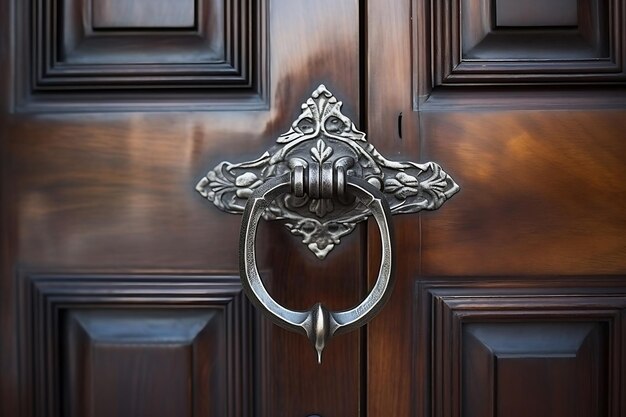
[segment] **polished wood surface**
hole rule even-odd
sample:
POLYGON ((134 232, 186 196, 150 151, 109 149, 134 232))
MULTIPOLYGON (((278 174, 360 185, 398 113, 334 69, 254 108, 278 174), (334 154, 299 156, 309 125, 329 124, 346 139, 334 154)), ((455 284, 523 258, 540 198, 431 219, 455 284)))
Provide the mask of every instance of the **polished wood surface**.
MULTIPOLYGON (((367 416, 411 416, 414 408, 413 377, 406 369, 412 361, 412 318, 410 313, 413 307, 413 278, 418 274, 420 251, 419 216, 394 216, 395 260, 396 283, 391 297, 386 306, 367 327, 367 416)), ((419 126, 413 112, 410 92, 412 88, 411 55, 404 52, 411 49, 410 31, 389 31, 391 27, 401 27, 409 24, 410 6, 408 2, 389 2, 382 0, 368 2, 367 14, 369 23, 367 37, 368 65, 367 79, 382 81, 367 84, 367 127, 368 140, 383 154, 393 159, 421 160, 419 153, 419 126)), ((381 250, 376 226, 372 223, 369 228, 368 269, 369 284, 373 285, 378 271, 381 250)))
MULTIPOLYGON (((505 47, 488 50, 491 57, 467 69, 446 66, 455 60, 463 61, 457 36, 485 36, 485 33, 459 33, 458 21, 472 19, 470 28, 490 27, 479 7, 494 3, 468 0, 461 2, 412 2, 412 11, 407 3, 368 2, 368 77, 374 81, 367 84, 368 135, 377 148, 399 160, 438 161, 459 183, 462 190, 437 212, 395 217, 397 257, 395 290, 386 308, 367 326, 368 416, 414 416, 579 415, 594 416, 619 413, 626 398, 623 367, 624 297, 626 290, 626 242, 625 97, 623 85, 601 85, 601 75, 573 59, 578 50, 565 50, 539 22, 544 18, 531 9, 527 28, 517 31, 505 47), (414 31, 391 32, 388 28, 411 24, 404 19, 412 12, 414 31), (516 352, 498 351, 499 342, 516 339, 516 352), (469 306, 466 310, 451 311, 455 298, 465 296, 469 306), (471 333, 484 330, 494 336, 474 345, 471 333), (557 49, 544 49, 531 39, 537 36, 557 49), (586 85, 567 86, 566 79, 584 79, 586 85), (540 64, 525 59, 541 54, 547 59, 540 64), (566 77, 558 73, 567 66, 573 70, 566 77), (597 298, 574 297, 584 293, 598 294, 597 298), (401 112, 402 136, 395 125, 401 112), (413 56, 402 53, 412 44, 413 56)), ((579 30, 586 31, 591 23, 607 34, 606 21, 596 13, 595 22, 583 16, 597 3, 578 3, 579 30)), ((374 228, 370 228, 370 280, 374 278, 380 251, 374 228)), ((609 32, 617 44, 623 43, 623 25, 617 23, 609 32)), ((601 53, 603 38, 597 36, 595 53, 601 53)), ((611 17, 622 16, 622 6, 618 7, 611 17)), ((616 61, 623 70, 621 51, 616 61)))
POLYGON ((523 7, 521 3, 510 0, 496 0, 494 6, 496 14, 495 19, 495 25, 501 27, 539 26, 548 27, 576 26, 578 23, 578 5, 576 0, 557 0, 549 2, 544 2, 536 0, 532 0, 525 3, 523 7))
MULTIPOLYGON (((577 8, 575 25, 563 27, 547 27, 542 24, 545 16, 525 3, 523 7, 528 12, 527 25, 513 28, 498 27, 494 20, 498 7, 497 2, 489 0, 443 0, 421 1, 413 0, 413 29, 415 45, 422 48, 415 56, 414 68, 423 76, 416 78, 415 83, 421 95, 436 95, 446 87, 482 85, 494 85, 504 89, 517 85, 531 85, 538 83, 549 90, 560 85, 572 85, 576 83, 584 83, 589 86, 612 82, 623 84, 626 78, 626 58, 623 53, 626 36, 623 23, 626 19, 626 12, 623 1, 584 1, 567 3, 577 8), (432 77, 425 75, 432 70, 432 77)), ((563 9, 562 16, 571 16, 573 11, 563 9)))
MULTIPOLYGON (((626 411, 626 174, 625 1, 576 3, 575 43, 562 44, 542 25, 546 17, 532 10, 502 44, 489 44, 497 30, 486 23, 485 7, 517 8, 510 2, 417 0, 213 1, 183 2, 173 15, 170 2, 152 2, 150 12, 140 13, 126 0, 34 0, 11 3, 0 1, 0 89, 0 416, 36 417, 75 416, 177 416, 464 417, 505 415, 619 417, 626 411), (461 184, 461 191, 436 212, 394 217, 396 287, 386 307, 365 329, 332 339, 319 366, 307 339, 268 323, 247 302, 238 282, 239 217, 220 212, 193 189, 197 181, 219 162, 252 159, 262 154, 299 114, 302 101, 322 82, 344 103, 343 110, 381 153, 394 160, 436 161, 461 184), (88 5, 96 19, 82 19, 88 5)), ((377 228, 371 221, 355 229, 322 263, 282 225, 262 222, 257 243, 258 266, 271 293, 288 308, 307 308, 320 300, 335 310, 353 306, 375 281, 381 254, 377 228)), ((558 19, 572 19, 571 8, 558 19)))
POLYGON ((24 415, 103 416, 109 415, 184 416, 236 416, 253 414, 254 343, 251 308, 242 294, 238 276, 145 274, 113 275, 64 274, 58 275, 28 273, 19 276, 19 324, 22 329, 33 329, 20 332, 20 367, 23 401, 21 406, 24 415))
POLYGON ((174 3, 164 0, 151 1, 141 0, 96 0, 92 5, 93 26, 97 29, 128 28, 190 28, 194 26, 196 18, 196 6, 193 0, 178 1, 174 3))
POLYGON ((10 39, 16 70, 12 84, 16 110, 23 113, 34 112, 64 113, 69 112, 207 110, 267 110, 269 106, 269 63, 268 3, 264 0, 252 1, 246 0, 148 1, 102 0, 29 0, 15 3, 14 12, 15 30, 10 39))
MULTIPOLYGON (((361 340, 358 332, 331 341, 320 367, 307 340, 279 329, 261 319, 231 323, 234 328, 243 327, 253 335, 253 341, 244 341, 218 328, 210 344, 190 334, 181 351, 167 346, 173 333, 157 318, 185 307, 168 301, 172 295, 146 306, 147 294, 122 304, 93 305, 71 304, 60 308, 67 318, 59 321, 38 315, 39 305, 13 298, 27 271, 78 275, 89 282, 90 274, 145 275, 157 292, 160 274, 172 274, 183 285, 196 273, 210 282, 224 275, 238 274, 239 217, 220 212, 194 190, 196 182, 221 160, 236 161, 259 156, 289 127, 305 98, 322 82, 345 102, 344 111, 358 123, 360 94, 359 65, 359 21, 344 18, 359 15, 357 2, 305 4, 279 0, 268 9, 271 85, 265 110, 246 111, 245 99, 236 109, 228 99, 238 97, 236 88, 224 90, 224 100, 214 102, 223 109, 210 112, 161 112, 174 97, 178 104, 187 105, 186 94, 174 91, 148 102, 141 96, 142 112, 119 111, 133 106, 113 84, 104 92, 66 90, 73 101, 100 99, 102 104, 86 113, 71 112, 63 101, 53 112, 35 113, 18 105, 13 114, 2 115, 2 219, 3 227, 2 328, 2 415, 26 415, 33 400, 36 416, 62 415, 91 406, 91 415, 151 415, 157 406, 162 415, 229 415, 236 416, 357 415, 361 406, 361 340), (76 336, 75 317, 97 319, 101 326, 122 329, 117 320, 145 318, 161 330, 157 337, 128 347, 114 334, 100 343, 76 336), (15 354, 31 344, 29 339, 20 339, 14 313, 18 308, 34 315, 43 335, 60 335, 31 355, 25 354, 22 368, 15 354), (219 358, 242 343, 254 358, 252 374, 231 389, 223 389, 238 371, 219 358), (24 369, 43 367, 42 357, 63 376, 61 385, 24 383, 24 369), (82 405, 75 372, 95 372, 97 394, 82 405), (88 370, 76 369, 80 355, 71 361, 62 360, 63 352, 82 350, 94 345, 98 355, 88 370), (183 370, 178 367, 189 362, 189 350, 219 350, 183 370), (139 396, 164 396, 171 385, 170 395, 177 412, 139 396), (190 402, 183 405, 189 392, 206 397, 209 404, 190 402), (183 378, 189 386, 175 386, 176 378, 183 378)), ((359 299, 365 283, 363 233, 355 232, 323 264, 281 225, 263 225, 257 245, 260 268, 275 297, 290 307, 307 307, 321 299, 332 308, 347 308, 359 299)), ((174 50, 161 50, 177 62, 188 59, 174 50)), ((208 303, 193 318, 198 320, 213 311, 208 303)), ((176 37, 171 31, 161 30, 163 37, 176 37)), ((3 36, 5 49, 12 38, 3 36)), ((107 53, 117 53, 113 43, 107 53)), ((94 338, 98 332, 87 326, 94 338)), ((118 291, 111 281, 110 292, 118 291)))
POLYGON ((442 275, 471 274, 609 274, 626 270, 626 241, 624 233, 626 205, 624 119, 626 111, 617 110, 597 112, 507 112, 465 113, 433 112, 422 115, 423 143, 423 157, 441 161, 463 185, 463 191, 457 196, 460 203, 440 212, 423 216, 422 273, 442 275), (453 167, 461 168, 458 174, 453 167))
POLYGON ((415 345, 416 373, 423 376, 423 362, 431 364, 427 376, 416 392, 420 413, 435 416, 486 416, 509 415, 565 416, 574 414, 583 416, 620 415, 625 397, 622 382, 626 376, 623 360, 626 350, 622 343, 626 328, 623 322, 626 296, 624 276, 596 277, 592 279, 588 276, 532 277, 462 277, 434 278, 422 277, 417 284, 416 324, 420 333, 431 336, 418 339, 415 345))

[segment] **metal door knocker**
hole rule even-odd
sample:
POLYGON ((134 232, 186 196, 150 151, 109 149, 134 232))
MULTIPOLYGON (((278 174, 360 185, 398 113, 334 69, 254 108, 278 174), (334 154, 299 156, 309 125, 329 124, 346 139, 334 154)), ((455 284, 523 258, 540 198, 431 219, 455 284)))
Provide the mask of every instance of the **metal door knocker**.
POLYGON ((437 209, 459 190, 459 186, 435 163, 396 162, 385 159, 366 139, 366 135, 357 129, 350 119, 341 113, 342 104, 321 84, 302 106, 302 111, 289 130, 277 139, 277 145, 253 161, 239 163, 221 162, 196 184, 196 190, 223 211, 243 215, 240 239, 240 271, 242 284, 250 300, 273 321, 283 327, 306 335, 314 346, 320 364, 323 350, 331 336, 355 329, 365 324, 377 314, 391 294, 393 286, 392 259, 393 232, 390 215, 437 209), (372 215, 380 228, 382 255, 377 282, 362 302, 349 310, 333 312, 317 302, 309 311, 293 311, 277 303, 264 287, 256 265, 255 244, 256 231, 260 219, 279 220, 321 260, 339 243, 341 238, 353 231, 357 224, 372 215))

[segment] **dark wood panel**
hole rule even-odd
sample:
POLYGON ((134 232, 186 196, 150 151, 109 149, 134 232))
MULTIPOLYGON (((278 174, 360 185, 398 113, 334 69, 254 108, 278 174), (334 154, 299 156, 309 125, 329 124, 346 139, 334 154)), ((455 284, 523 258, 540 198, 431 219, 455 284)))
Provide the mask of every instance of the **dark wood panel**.
POLYGON ((21 324, 23 329, 34 329, 21 335, 20 351, 24 353, 20 366, 24 376, 21 397, 28 406, 25 415, 44 416, 229 416, 256 415, 252 391, 254 376, 252 360, 255 354, 254 331, 251 310, 243 296, 238 277, 185 276, 40 275, 19 275, 21 324))
POLYGON ((496 26, 576 26, 578 23, 578 0, 554 0, 547 2, 539 0, 532 0, 522 3, 512 0, 495 0, 495 22, 496 26))
MULTIPOLYGON (((505 31, 497 31, 488 33, 475 44, 464 43, 463 57, 471 60, 490 61, 494 62, 500 60, 546 60, 556 62, 564 59, 571 60, 583 60, 607 58, 608 50, 608 41, 600 44, 591 44, 577 29, 546 29, 540 30, 512 29, 505 31)), ((587 64, 583 63, 579 71, 585 71, 582 67, 587 64)), ((464 70, 460 67, 459 73, 464 70)))
POLYGON ((596 86, 553 86, 549 87, 533 86, 512 86, 505 88, 494 86, 489 87, 477 85, 465 88, 436 88, 431 95, 421 96, 416 106, 422 111, 465 111, 469 109, 473 111, 514 110, 599 110, 623 109, 626 102, 626 85, 596 86))
POLYGON ((96 108, 103 110, 174 108, 229 109, 262 109, 267 107, 267 2, 202 0, 176 5, 174 13, 170 10, 174 3, 151 4, 147 8, 136 2, 76 0, 29 0, 18 4, 17 16, 20 22, 16 36, 16 110, 21 111, 84 111, 96 108), (170 28, 164 19, 173 19, 179 13, 193 13, 189 27, 170 28), (112 26, 106 30, 92 25, 94 18, 97 24, 112 26))
MULTIPOLYGON (((258 378, 243 383, 255 400, 237 399, 237 404, 257 404, 260 416, 335 416, 405 417, 424 414, 430 398, 422 388, 428 387, 431 361, 420 356, 432 338, 421 333, 429 325, 421 298, 414 307, 413 279, 424 271, 435 274, 587 273, 595 276, 572 281, 594 280, 599 272, 625 272, 622 216, 621 114, 468 113, 468 101, 491 102, 494 91, 477 86, 454 92, 462 95, 463 114, 411 114, 411 88, 431 76, 411 78, 411 50, 426 75, 431 69, 429 36, 410 39, 410 2, 321 0, 310 4, 288 0, 273 0, 267 22, 270 36, 272 80, 265 95, 252 87, 232 87, 230 77, 219 92, 199 82, 197 95, 187 80, 140 74, 149 81, 137 84, 113 71, 118 86, 98 95, 73 74, 27 92, 25 110, 40 108, 55 110, 115 110, 117 114, 0 115, 2 190, 3 259, 2 300, 2 395, 4 415, 17 415, 18 404, 28 415, 30 404, 58 400, 72 383, 54 366, 43 367, 61 376, 48 384, 61 390, 51 395, 41 388, 41 398, 12 395, 13 386, 36 384, 16 370, 15 309, 12 271, 19 265, 65 270, 80 267, 120 271, 140 270, 175 271, 236 271, 239 218, 216 211, 192 191, 196 180, 222 159, 237 160, 259 156, 290 123, 303 98, 322 81, 345 103, 347 112, 365 131, 378 149, 395 159, 437 160, 460 181, 467 199, 440 212, 395 218, 398 285, 385 310, 365 330, 333 339, 319 367, 306 340, 260 320, 254 361, 259 367, 258 378), (124 110, 209 108, 208 101, 218 100, 222 108, 252 108, 250 93, 270 107, 268 111, 140 114, 124 110), (588 178, 589 167, 601 172, 600 178, 588 178), (372 25, 359 27, 358 16, 372 25), (610 206, 604 195, 616 195, 610 206)), ((337 310, 354 304, 378 269, 377 232, 362 226, 321 264, 282 226, 265 224, 259 234, 258 257, 271 293, 291 308, 305 308, 320 300, 337 310)), ((135 76, 155 62, 157 67, 173 57, 196 68, 215 58, 207 41, 218 39, 211 35, 192 43, 187 30, 118 28, 81 38, 82 19, 77 17, 75 44, 68 43, 65 62, 82 68, 101 63, 128 67, 135 76)), ((605 356, 594 381, 610 367, 621 369, 626 337, 623 308, 620 320, 597 313, 562 311, 542 304, 536 318, 519 314, 514 324, 526 323, 543 336, 551 324, 583 326, 592 322, 591 336, 581 346, 583 365, 605 356), (612 329, 621 328, 621 346, 612 329)), ((113 367, 100 370, 148 369, 158 361, 172 363, 172 380, 188 378, 189 348, 155 340, 137 352, 132 344, 101 344, 81 326, 72 337, 75 348, 91 346, 113 367)), ((587 66, 577 63, 548 75, 513 63, 519 74, 498 67, 478 83, 503 84, 535 76, 549 83, 621 81, 619 73, 599 74, 597 61, 587 66)), ((551 368, 568 375, 577 359, 547 357, 507 358, 496 371, 550 377, 551 368)), ((526 108, 536 106, 536 91, 559 107, 577 105, 569 94, 536 85, 535 89, 502 90, 505 106, 526 108)), ((533 308, 551 290, 542 288, 509 304, 497 305, 486 315, 533 308)), ((117 405, 133 413, 168 413, 170 404, 148 411, 154 404, 125 403, 120 398, 100 399, 104 411, 117 405)), ((111 312, 97 305, 70 308, 58 318, 81 314, 114 322, 111 312)), ((142 386, 142 377, 127 392, 164 391, 164 369, 156 369, 153 384, 142 386)), ((156 317, 154 304, 120 306, 123 318, 145 309, 145 320, 156 317)), ((513 403, 503 395, 519 389, 499 373, 500 405, 513 403)), ((430 11, 419 9, 415 32, 430 31, 430 11)), ((76 396, 66 402, 53 404, 56 413, 84 406, 76 396)), ((581 42, 545 52, 548 57, 580 51, 581 42)), ((177 408, 181 415, 213 406, 190 402, 177 408)), ((462 394, 437 402, 445 412, 448 403, 462 410, 462 394)), ((598 28, 591 17, 579 24, 581 37, 598 28)), ((177 399, 189 395, 189 387, 178 386, 171 392, 177 399)), ((510 319, 475 319, 484 328, 510 319)), ((596 91, 594 107, 607 107, 602 91, 596 91)), ((460 385, 461 353, 451 380, 460 385)), ((555 399, 541 400, 545 392, 537 392, 537 411, 555 399)), ((186 306, 162 306, 166 311, 195 310, 186 306)), ((42 327, 67 330, 63 320, 42 327)), ((619 386, 624 376, 617 375, 606 386, 619 386)), ((613 105, 625 96, 609 91, 613 105)), ((528 49, 529 32, 517 38, 528 49)), ((487 53, 507 53, 487 44, 487 53)), ((463 331, 455 329, 454 336, 464 344, 463 331)), ((594 390, 583 386, 582 402, 594 390)), ((584 39, 587 44, 605 45, 597 39, 584 39)), ((493 289, 503 284, 482 278, 493 289)), ((533 394, 537 385, 519 387, 533 394)), ((484 300, 482 291, 470 296, 484 300)), ((607 396, 597 403, 608 407, 607 396)), ((613 415, 621 411, 611 402, 613 415)), ((608 297, 599 297, 605 307, 608 297)))
MULTIPOLYGON (((206 392, 201 385, 196 385, 191 378, 192 366, 203 366, 191 361, 191 348, 181 346, 170 346, 154 349, 127 345, 105 346, 95 345, 91 354, 92 366, 87 372, 93 373, 97 383, 88 380, 79 382, 75 385, 67 385, 67 390, 72 390, 81 383, 91 383, 93 389, 87 394, 91 401, 87 406, 91 412, 76 414, 82 416, 104 417, 114 415, 129 417, 135 416, 156 417, 192 417, 192 404, 195 399, 192 395, 192 390, 206 392)), ((209 401, 222 411, 208 414, 206 409, 195 409, 200 415, 224 415, 224 404, 217 398, 224 398, 219 391, 208 391, 209 401)))
POLYGON ((467 417, 490 416, 524 416, 530 414, 536 416, 572 415, 591 416, 606 414, 608 397, 605 393, 609 372, 607 366, 608 344, 606 323, 600 322, 484 322, 463 324, 462 334, 461 383, 463 415, 467 417))
POLYGON ((622 155, 626 154, 626 142, 624 138, 624 111, 598 112, 429 112, 421 114, 423 159, 438 161, 460 183, 461 189, 454 203, 437 212, 422 214, 422 273, 429 275, 498 274, 584 274, 623 273, 626 269, 626 242, 624 213, 626 209, 626 168, 622 155))
POLYGON ((11 152, 12 156, 7 168, 15 179, 14 201, 20 201, 20 235, 21 261, 31 265, 60 265, 62 269, 84 267, 96 262, 99 268, 125 270, 136 268, 235 271, 238 260, 238 234, 240 218, 217 211, 194 190, 195 183, 225 155, 221 148, 230 146, 233 156, 245 153, 245 147, 263 148, 272 137, 262 131, 255 131, 258 123, 254 117, 243 114, 237 119, 241 125, 239 134, 221 135, 229 129, 235 119, 215 113, 195 115, 190 121, 182 121, 173 114, 121 115, 106 117, 41 117, 24 124, 14 123, 7 134, 14 139, 11 152), (220 245, 216 245, 213 236, 219 236, 220 245))
MULTIPOLYGON (((605 83, 624 83, 626 79, 625 65, 626 31, 624 27, 626 13, 623 0, 608 2, 593 0, 577 2, 573 12, 550 14, 542 13, 540 8, 532 8, 524 3, 524 8, 530 16, 515 12, 514 7, 503 3, 499 7, 522 19, 515 27, 500 27, 496 24, 497 12, 496 2, 492 0, 456 0, 451 2, 439 0, 421 2, 413 1, 413 37, 414 93, 417 106, 427 108, 429 96, 452 90, 470 97, 479 96, 481 92, 466 87, 481 85, 510 88, 522 84, 529 85, 576 86, 587 88, 605 83), (574 12, 575 24, 564 26, 545 26, 558 24, 544 20, 548 16, 570 16, 574 12)), ((560 3, 543 2, 561 10, 560 3)), ((561 97, 562 106, 569 103, 561 97)))
POLYGON ((165 27, 190 28, 194 26, 196 19, 196 0, 178 0, 174 2, 166 0, 86 0, 91 2, 94 29, 111 28, 161 28, 165 27))
POLYGON ((228 356, 226 349, 228 333, 224 311, 217 309, 196 310, 146 309, 125 310, 121 308, 105 310, 94 308, 78 310, 70 308, 61 313, 61 389, 64 399, 61 415, 74 416, 222 416, 227 415, 227 404, 228 356))
MULTIPOLYGON (((164 87, 170 84, 186 84, 203 81, 210 82, 213 76, 213 82, 226 82, 235 86, 239 78, 244 77, 245 68, 254 62, 248 62, 248 47, 252 50, 251 60, 256 60, 255 46, 237 38, 252 35, 254 31, 243 22, 253 10, 241 10, 228 16, 224 1, 199 0, 197 14, 194 1, 191 5, 192 20, 189 27, 172 30, 166 27, 140 26, 136 28, 121 27, 102 30, 92 25, 92 16, 99 10, 92 10, 92 0, 63 0, 58 16, 58 27, 41 24, 40 32, 55 43, 40 42, 40 61, 49 67, 39 77, 35 86, 36 90, 49 90, 55 86, 68 88, 72 83, 80 85, 85 89, 110 88, 114 85, 130 81, 164 87), (46 63, 46 54, 56 54, 50 62, 46 63), (141 79, 141 75, 159 77, 151 80, 141 79), (238 63, 236 58, 243 58, 244 62, 238 63)), ((120 22, 137 17, 151 18, 149 13, 142 12, 136 16, 127 13, 120 22)), ((147 9, 155 13, 170 14, 157 3, 147 9)), ((103 10, 115 11, 114 4, 103 1, 103 10)), ((260 23, 265 17, 261 8, 254 24, 260 23)), ((139 3, 131 2, 131 7, 140 7, 139 3)), ((231 0, 227 5, 234 6, 231 0)))
MULTIPOLYGON (((493 15, 498 16, 498 11, 509 10, 512 15, 523 18, 524 14, 515 11, 515 7, 495 4, 496 11, 492 0, 461 0, 457 13, 461 14, 460 42, 453 38, 440 40, 442 46, 453 50, 460 49, 462 53, 460 61, 456 56, 451 57, 452 68, 441 67, 442 73, 441 83, 478 81, 477 76, 472 75, 482 73, 484 79, 507 84, 506 78, 498 79, 498 73, 517 74, 517 81, 524 76, 528 78, 534 73, 543 72, 582 73, 591 72, 601 73, 607 71, 620 72, 623 66, 621 59, 622 50, 621 42, 623 22, 618 22, 611 32, 611 19, 620 14, 619 7, 607 8, 603 1, 589 1, 581 2, 581 9, 579 14, 576 1, 573 8, 569 6, 570 11, 550 14, 542 12, 541 8, 533 8, 529 5, 523 5, 530 15, 521 27, 504 29, 493 22, 493 15), (566 17, 566 13, 572 15, 573 23, 567 28, 549 24, 544 20, 550 16, 566 17), (591 66, 583 60, 592 58, 605 58, 605 62, 598 62, 591 66), (609 50, 610 39, 618 42, 618 50, 609 50), (501 60, 507 61, 506 64, 497 63, 501 60), (532 62, 541 58, 543 62, 532 62), (592 32, 596 36, 589 36, 592 32)), ((568 6, 549 1, 550 7, 568 8, 568 6)), ((443 18, 455 19, 453 14, 443 18)), ((457 25, 454 19, 449 25, 457 25)), ((556 74, 552 80, 559 81, 556 74)))
MULTIPOLYGON (((93 269, 122 273, 133 271, 235 273, 238 269, 238 243, 241 218, 218 211, 194 190, 195 183, 221 160, 239 161, 258 157, 290 126, 303 100, 322 82, 344 102, 344 111, 359 125, 359 90, 358 21, 346 20, 344 16, 359 15, 357 2, 340 3, 330 0, 307 5, 281 0, 272 3, 268 25, 272 55, 271 111, 111 113, 99 114, 99 107, 90 107, 91 114, 20 114, 8 116, 9 122, 3 125, 7 165, 2 170, 14 185, 2 211, 3 220, 19 229, 8 245, 19 249, 20 255, 9 259, 9 263, 53 270, 93 269)), ((260 367, 257 399, 261 416, 318 414, 324 416, 358 415, 364 389, 360 381, 363 346, 358 332, 335 338, 327 348, 322 366, 316 364, 314 351, 306 339, 272 326, 268 337, 261 331, 262 345, 254 362, 260 367), (312 392, 311 383, 324 380, 312 392)), ((264 225, 259 234, 257 255, 266 281, 274 296, 290 307, 307 306, 319 300, 333 308, 347 308, 361 296, 365 280, 364 260, 364 234, 353 233, 322 263, 281 224, 264 225)), ((115 104, 124 109, 124 94, 119 92, 115 104)), ((165 103, 150 103, 165 110, 172 109, 165 103)), ((7 332, 16 332, 14 324, 9 324, 7 332)), ((5 294, 15 294, 10 287, 5 294)))
MULTIPOLYGON (((562 65, 564 61, 570 61, 562 69, 569 67, 569 73, 589 71, 584 60, 595 59, 604 59, 618 64, 614 69, 617 73, 622 66, 619 61, 623 49, 611 50, 610 46, 611 38, 617 39, 621 44, 622 24, 611 31, 611 16, 620 11, 617 7, 609 8, 605 2, 596 0, 587 0, 570 4, 562 4, 558 2, 541 2, 547 6, 537 7, 527 4, 520 8, 520 3, 493 4, 491 0, 462 0, 460 7, 462 15, 462 57, 457 68, 452 69, 450 80, 454 81, 455 74, 462 75, 470 70, 480 71, 478 65, 471 66, 473 60, 480 60, 480 64, 498 70, 497 60, 507 60, 508 68, 502 67, 498 69, 509 73, 529 71, 535 72, 556 70, 555 66, 562 65), (508 28, 501 27, 497 22, 499 13, 503 11, 509 14, 508 28), (551 7, 558 8, 558 14, 542 8, 551 7), (531 60, 545 60, 534 67, 531 60), (549 19, 567 19, 564 21, 555 21, 551 23, 549 19), (510 21, 514 17, 521 20, 510 21)), ((602 72, 605 64, 597 65, 596 71, 602 72)), ((491 71, 487 68, 483 68, 485 79, 491 71)))
POLYGON ((592 416, 616 414, 621 402, 621 385, 626 377, 621 342, 624 337, 623 317, 626 312, 626 278, 622 276, 591 279, 587 277, 532 278, 452 278, 418 282, 415 381, 427 381, 417 384, 416 400, 425 416, 521 416, 530 414, 540 416, 571 415, 592 416))
MULTIPOLYGON (((284 33, 278 43, 283 60, 274 60, 276 67, 272 67, 272 79, 277 81, 277 89, 272 112, 265 128, 272 128, 281 133, 286 131, 300 112, 302 103, 321 82, 344 103, 342 110, 361 129, 360 103, 362 99, 359 87, 362 81, 360 77, 359 38, 359 3, 330 0, 311 2, 284 1, 272 4, 273 15, 269 26, 284 33), (283 77, 274 79, 277 69, 283 77)), ((314 350, 305 338, 272 325, 267 330, 267 360, 262 363, 260 393, 264 403, 260 414, 267 417, 319 415, 323 417, 360 416, 364 399, 363 358, 360 331, 335 337, 325 349, 322 365, 317 364, 314 350)), ((289 308, 309 308, 316 302, 321 302, 333 309, 346 309, 356 304, 363 292, 366 279, 365 262, 366 240, 359 230, 341 239, 341 243, 321 262, 301 241, 301 237, 292 235, 287 228, 275 223, 261 225, 259 235, 265 240, 257 242, 259 266, 268 273, 262 274, 272 295, 289 308)))
MULTIPOLYGON (((409 16, 411 12, 410 1, 367 0, 364 15, 367 20, 366 41, 367 51, 366 80, 365 86, 366 102, 363 110, 367 115, 367 124, 363 126, 369 142, 390 159, 420 161, 417 119, 412 117, 411 91, 412 87, 411 54, 406 53, 412 45, 409 16)), ((406 313, 413 309, 413 279, 418 273, 419 267, 420 235, 419 216, 393 216, 396 287, 385 307, 367 326, 366 334, 367 344, 366 361, 367 403, 364 407, 366 417, 407 417, 421 415, 414 412, 415 404, 412 388, 411 372, 407 372, 407 366, 413 359, 411 335, 413 331, 412 316, 406 313)), ((375 281, 378 273, 381 251, 378 228, 371 220, 368 231, 367 268, 370 288, 375 281)), ((426 41, 420 37, 419 42, 426 41)))

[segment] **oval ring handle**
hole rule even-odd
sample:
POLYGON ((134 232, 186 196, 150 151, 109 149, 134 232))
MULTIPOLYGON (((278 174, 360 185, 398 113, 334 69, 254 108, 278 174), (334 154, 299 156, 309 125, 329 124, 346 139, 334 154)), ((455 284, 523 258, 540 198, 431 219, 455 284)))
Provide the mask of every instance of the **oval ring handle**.
POLYGON ((260 276, 256 262, 255 243, 258 224, 263 214, 275 198, 283 194, 292 192, 292 171, 280 176, 270 179, 256 189, 247 200, 243 216, 240 239, 240 267, 242 284, 250 300, 274 322, 284 328, 304 334, 309 338, 317 353, 318 363, 321 363, 322 352, 328 341, 332 336, 353 330, 367 323, 380 311, 391 294, 394 282, 392 271, 393 263, 391 213, 386 199, 380 191, 363 179, 346 175, 346 191, 352 194, 370 210, 377 223, 381 238, 382 256, 377 280, 368 295, 356 306, 350 309, 341 311, 330 311, 318 302, 309 311, 297 311, 286 308, 273 299, 265 287, 260 276))

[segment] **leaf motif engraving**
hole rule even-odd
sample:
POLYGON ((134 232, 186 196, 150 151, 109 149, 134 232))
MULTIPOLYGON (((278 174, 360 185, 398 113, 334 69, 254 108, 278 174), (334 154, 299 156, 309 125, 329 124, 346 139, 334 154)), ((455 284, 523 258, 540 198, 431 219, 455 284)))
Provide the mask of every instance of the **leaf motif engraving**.
POLYGON ((403 185, 411 187, 416 187, 420 184, 417 178, 407 174, 405 172, 401 172, 396 175, 396 177, 403 185))
POLYGON ((332 155, 333 151, 332 147, 327 146, 325 142, 321 138, 317 142, 316 147, 310 149, 311 155, 314 160, 321 164, 325 161, 332 155))
MULTIPOLYGON (((331 164, 334 168, 343 167, 345 175, 362 178, 382 192, 393 214, 413 213, 423 210, 436 210, 446 201, 459 191, 459 185, 435 162, 419 163, 386 159, 366 138, 365 133, 358 130, 350 118, 342 113, 342 103, 321 84, 301 106, 301 112, 289 129, 275 140, 276 144, 257 159, 239 163, 221 162, 200 179, 196 186, 197 191, 221 210, 235 214, 243 213, 247 201, 260 186, 270 179, 295 170, 296 165, 306 169, 314 164, 331 164)), ((357 223, 366 219, 371 215, 369 207, 356 199, 348 203, 330 198, 313 198, 309 196, 306 182, 305 193, 299 195, 283 194, 270 203, 262 217, 267 220, 283 220, 292 233, 303 237, 302 242, 321 259, 339 243, 339 237, 349 233, 355 228, 357 223)), ((338 185, 333 182, 333 193, 338 185)))
POLYGON ((384 191, 390 193, 392 193, 402 188, 402 183, 394 178, 390 179, 385 180, 385 186, 384 191))
POLYGON ((407 174, 403 172, 399 172, 394 178, 386 179, 384 185, 385 183, 384 191, 388 193, 393 193, 394 196, 400 200, 404 200, 409 197, 418 195, 420 190, 419 187, 420 183, 416 177, 407 174))
POLYGON ((254 183, 259 181, 257 175, 251 172, 245 172, 245 173, 237 177, 235 181, 235 185, 238 187, 247 187, 253 185, 254 183))

